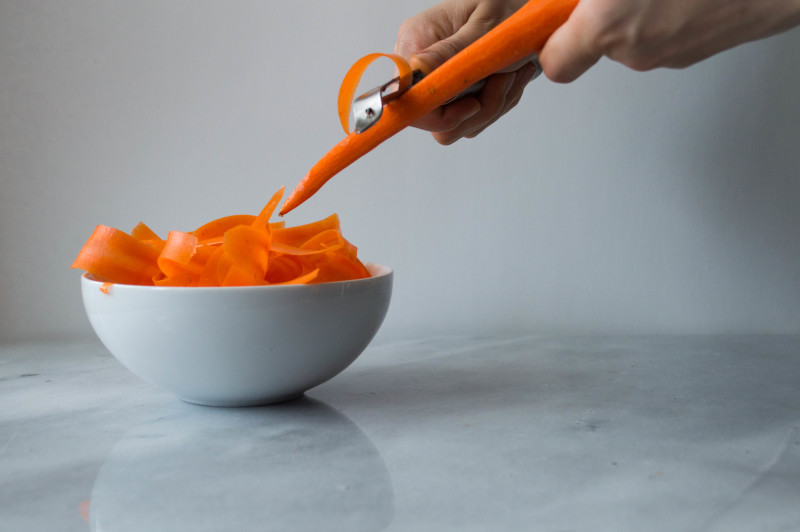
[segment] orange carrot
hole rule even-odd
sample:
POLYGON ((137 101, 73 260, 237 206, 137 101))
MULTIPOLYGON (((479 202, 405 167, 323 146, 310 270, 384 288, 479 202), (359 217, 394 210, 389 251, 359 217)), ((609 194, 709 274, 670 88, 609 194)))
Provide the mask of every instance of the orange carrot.
POLYGON ((323 253, 328 250, 324 248, 313 249, 302 247, 297 247, 273 241, 270 246, 270 251, 278 254, 292 256, 306 256, 323 253))
POLYGON ((268 283, 282 283, 302 277, 306 270, 305 265, 301 260, 291 255, 276 253, 270 257, 270 264, 265 279, 268 283))
POLYGON ((289 245, 300 246, 315 235, 323 231, 330 229, 338 229, 340 226, 339 218, 335 213, 323 219, 304 225, 289 227, 273 231, 274 240, 289 245))
MULTIPOLYGON (((318 278, 319 270, 314 270, 308 273, 287 281, 279 283, 273 283, 279 285, 302 284, 307 284, 316 283, 320 282, 318 278)), ((343 279, 336 279, 339 280, 345 280, 343 279)))
POLYGON ((85 270, 99 280, 127 284, 137 284, 152 285, 154 277, 160 273, 157 263, 159 253, 150 246, 117 229, 99 224, 82 249, 71 267, 85 270))
MULTIPOLYGON (((158 267, 164 275, 168 277, 177 275, 183 273, 189 273, 190 261, 195 254, 197 249, 198 241, 197 237, 189 233, 185 233, 178 231, 170 231, 164 247, 157 260, 158 267)), ((194 269, 195 273, 199 276, 200 270, 197 264, 194 269)))
POLYGON ((200 241, 208 240, 213 238, 222 237, 227 230, 238 225, 251 225, 256 218, 254 215, 232 215, 210 221, 192 232, 200 241))
POLYGON ((138 240, 147 242, 148 241, 156 241, 161 240, 156 233, 145 224, 143 222, 139 222, 131 231, 130 235, 138 240))
POLYGON ((338 229, 328 229, 317 234, 302 245, 302 249, 324 251, 331 251, 340 249, 344 246, 342 234, 338 229))
POLYGON ((195 282, 193 277, 190 273, 186 272, 181 272, 171 276, 169 276, 154 280, 154 284, 157 286, 190 286, 195 282))
POLYGON ((220 286, 219 282, 218 267, 220 259, 224 253, 224 249, 220 246, 217 246, 204 265, 203 270, 197 281, 197 286, 220 286))
POLYGON ((279 214, 283 216, 312 196, 332 177, 386 140, 457 95, 470 86, 503 68, 540 51, 551 34, 567 19, 579 0, 530 0, 510 17, 429 74, 397 99, 385 105, 379 120, 363 133, 351 133, 317 162, 300 182, 283 205, 279 214))
POLYGON ((129 234, 107 226, 98 226, 80 252, 72 266, 90 272, 95 278, 106 281, 100 289, 107 294, 112 283, 151 285, 164 287, 187 286, 234 286, 300 284, 339 281, 369 277, 368 273, 355 254, 355 248, 342 236, 338 216, 334 214, 321 220, 294 227, 286 227, 284 222, 269 222, 283 195, 282 187, 269 201, 259 215, 234 215, 213 220, 190 233, 170 231, 165 241, 141 221, 129 234))
POLYGON ((341 253, 330 252, 326 254, 325 260, 319 263, 319 274, 316 279, 317 282, 329 282, 347 279, 357 279, 369 277, 370 275, 368 271, 359 261, 353 262, 341 253))
POLYGON ((285 187, 281 187, 272 197, 265 206, 260 213, 252 223, 252 227, 259 229, 266 229, 268 225, 269 221, 278 205, 285 191, 285 187))
POLYGON ((268 265, 268 253, 270 236, 268 232, 259 230, 248 226, 237 226, 226 232, 223 244, 224 255, 222 259, 224 267, 232 268, 236 270, 241 270, 241 274, 250 276, 254 279, 264 279, 268 265))

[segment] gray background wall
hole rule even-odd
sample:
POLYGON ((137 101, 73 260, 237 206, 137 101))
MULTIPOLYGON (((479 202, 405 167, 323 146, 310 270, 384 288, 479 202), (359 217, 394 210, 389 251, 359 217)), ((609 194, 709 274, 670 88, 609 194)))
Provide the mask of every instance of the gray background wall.
MULTIPOLYGON (((571 86, 536 80, 517 109, 477 139, 442 148, 421 131, 407 130, 345 171, 286 220, 295 225, 338 211, 346 233, 364 257, 396 268, 395 297, 382 334, 534 332, 685 333, 800 331, 800 30, 773 39, 743 46, 687 70, 635 73, 606 60, 571 86)), ((391 51, 400 22, 429 5, 429 1, 87 1, 0 0, 0 342, 92 335, 79 300, 78 273, 68 267, 96 223, 128 229, 141 219, 162 234, 171 229, 189 230, 212 217, 257 211, 280 185, 292 188, 316 160, 342 138, 335 110, 339 80, 353 61, 368 51, 391 51)))

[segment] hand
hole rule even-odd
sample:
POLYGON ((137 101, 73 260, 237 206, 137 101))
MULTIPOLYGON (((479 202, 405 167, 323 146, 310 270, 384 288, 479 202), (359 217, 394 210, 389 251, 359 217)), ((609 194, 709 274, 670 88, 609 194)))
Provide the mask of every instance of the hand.
MULTIPOLYGON (((538 57, 546 76, 555 82, 572 82, 604 56, 640 71, 661 67, 684 68, 737 45, 786 31, 800 24, 800 0, 581 0, 570 17, 550 38, 538 57)), ((411 66, 429 72, 489 31, 524 4, 524 0, 446 0, 409 19, 401 26, 395 52, 410 58, 411 66)), ((517 104, 525 87, 535 73, 534 65, 527 59, 487 78, 483 91, 475 97, 464 97, 439 108, 413 125, 429 131, 440 144, 450 144, 462 137, 474 137, 517 104)))
MULTIPOLYGON (((499 24, 523 5, 526 0, 446 0, 405 21, 400 28, 395 52, 409 59, 412 68, 428 73, 499 24)), ((517 104, 525 87, 535 75, 538 68, 527 58, 489 77, 480 92, 474 96, 465 96, 438 108, 415 123, 414 127, 430 131, 438 142, 445 145, 450 144, 463 137, 471 138, 477 135, 517 104)))
POLYGON ((559 82, 572 82, 604 56, 640 71, 661 67, 684 68, 737 45, 769 36, 789 29, 800 24, 800 0, 581 0, 566 23, 552 35, 539 55, 544 72, 551 80, 559 82))

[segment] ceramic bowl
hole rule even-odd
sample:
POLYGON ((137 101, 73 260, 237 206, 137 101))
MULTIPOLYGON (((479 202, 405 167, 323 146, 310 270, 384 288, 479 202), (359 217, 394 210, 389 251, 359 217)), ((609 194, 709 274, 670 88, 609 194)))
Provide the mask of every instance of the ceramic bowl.
POLYGON ((388 266, 366 264, 373 276, 366 279, 306 285, 243 287, 159 287, 116 284, 110 286, 107 294, 100 290, 102 283, 84 274, 81 279, 84 305, 90 322, 98 337, 116 359, 140 378, 174 393, 188 402, 216 406, 246 406, 270 404, 291 399, 337 375, 358 357, 376 334, 387 312, 391 296, 393 273, 388 266))

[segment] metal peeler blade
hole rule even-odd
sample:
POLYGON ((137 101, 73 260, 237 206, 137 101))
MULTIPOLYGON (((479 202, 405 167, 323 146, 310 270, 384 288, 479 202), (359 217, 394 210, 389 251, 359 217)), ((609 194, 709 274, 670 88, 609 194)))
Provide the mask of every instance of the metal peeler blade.
MULTIPOLYGON (((368 91, 355 99, 352 104, 351 111, 355 119, 355 125, 354 132, 361 133, 365 131, 379 119, 382 113, 383 106, 397 98, 407 90, 407 88, 401 91, 399 87, 399 77, 396 77, 386 83, 368 91)), ((412 82, 409 88, 420 81, 425 75, 419 70, 412 71, 412 82)))

